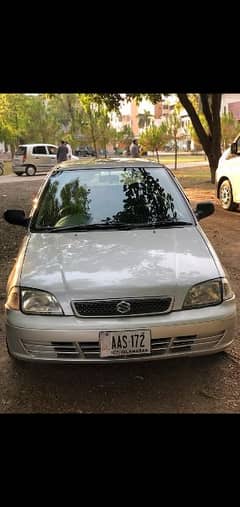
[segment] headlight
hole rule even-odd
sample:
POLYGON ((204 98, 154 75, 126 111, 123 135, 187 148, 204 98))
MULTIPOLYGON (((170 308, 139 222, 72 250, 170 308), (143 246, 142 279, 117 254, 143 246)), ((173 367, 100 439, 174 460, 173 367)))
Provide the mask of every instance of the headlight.
POLYGON ((21 289, 21 309, 24 313, 35 314, 52 314, 50 315, 58 314, 62 314, 63 311, 55 296, 47 292, 34 289, 29 289, 23 288, 25 289, 21 289))
POLYGON ((183 307, 185 309, 204 307, 220 304, 224 300, 229 299, 233 297, 233 293, 230 286, 229 281, 226 278, 222 279, 216 279, 201 283, 194 286, 189 290, 185 299, 183 307))
POLYGON ((8 295, 5 307, 10 310, 18 310, 20 309, 19 298, 19 287, 12 287, 8 295))

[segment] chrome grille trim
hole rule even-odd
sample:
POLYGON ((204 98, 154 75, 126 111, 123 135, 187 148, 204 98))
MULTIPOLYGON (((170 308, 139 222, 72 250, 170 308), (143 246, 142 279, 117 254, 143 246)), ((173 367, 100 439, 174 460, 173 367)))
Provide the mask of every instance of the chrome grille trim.
POLYGON ((101 300, 72 300, 71 305, 75 315, 82 318, 100 318, 129 317, 149 315, 156 315, 168 313, 173 309, 174 298, 170 296, 149 297, 137 298, 116 298, 101 300), (123 301, 130 304, 133 310, 123 314, 118 312, 116 308, 119 303, 123 302, 123 301), (141 311, 136 311, 138 306, 141 311))
POLYGON ((77 343, 73 342, 39 342, 31 340, 22 340, 22 343, 25 349, 29 354, 33 356, 46 357, 56 357, 54 358, 63 357, 72 357, 76 358, 83 357, 83 354, 81 354, 81 350, 77 343))
MULTIPOLYGON (((36 358, 71 360, 96 360, 100 362, 103 361, 100 355, 100 346, 98 341, 94 342, 40 342, 32 340, 20 340, 26 352, 30 355, 36 358)), ((207 336, 201 336, 193 335, 173 337, 167 337, 152 339, 151 342, 151 354, 140 356, 138 358, 147 358, 164 356, 169 357, 174 356, 174 354, 182 354, 182 355, 193 352, 197 350, 204 350, 213 348, 217 346, 222 338, 225 331, 223 331, 217 335, 207 336)), ((136 355, 131 355, 133 356, 118 357, 117 360, 126 360, 126 357, 130 359, 136 357, 136 355)), ((114 357, 108 358, 114 362, 114 357)))

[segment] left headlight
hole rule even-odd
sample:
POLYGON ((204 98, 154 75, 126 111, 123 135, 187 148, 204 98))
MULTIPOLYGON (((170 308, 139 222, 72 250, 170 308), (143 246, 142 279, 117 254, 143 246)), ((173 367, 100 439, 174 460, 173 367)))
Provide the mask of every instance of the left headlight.
POLYGON ((220 304, 224 300, 230 299, 234 296, 227 278, 221 279, 216 279, 201 283, 194 286, 189 290, 185 299, 183 306, 184 309, 187 309, 203 307, 220 304))
POLYGON ((22 312, 29 314, 41 314, 56 315, 63 314, 63 311, 55 296, 47 292, 34 289, 29 289, 25 288, 21 290, 21 308, 22 312))

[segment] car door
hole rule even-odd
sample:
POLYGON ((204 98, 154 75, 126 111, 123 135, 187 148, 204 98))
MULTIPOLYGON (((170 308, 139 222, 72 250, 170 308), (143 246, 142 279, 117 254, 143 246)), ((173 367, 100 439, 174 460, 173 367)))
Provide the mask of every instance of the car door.
POLYGON ((57 146, 53 145, 47 145, 48 159, 47 164, 48 162, 48 170, 50 170, 57 162, 57 146))
POLYGON ((37 171, 45 171, 49 168, 48 159, 49 156, 47 150, 47 146, 45 145, 34 145, 32 151, 32 159, 33 165, 35 165, 37 169, 37 171))
POLYGON ((233 199, 236 203, 240 201, 240 138, 238 138, 236 142, 236 153, 233 154, 229 151, 223 163, 224 169, 224 175, 227 176, 231 183, 233 195, 233 199))

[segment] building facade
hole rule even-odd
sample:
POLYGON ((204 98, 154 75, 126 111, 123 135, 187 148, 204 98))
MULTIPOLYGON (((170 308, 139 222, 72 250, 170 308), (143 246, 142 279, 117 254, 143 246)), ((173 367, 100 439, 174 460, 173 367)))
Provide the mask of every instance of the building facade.
POLYGON ((232 113, 234 118, 238 120, 240 120, 240 94, 223 94, 222 97, 220 114, 222 115, 225 114, 232 113))

